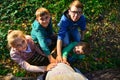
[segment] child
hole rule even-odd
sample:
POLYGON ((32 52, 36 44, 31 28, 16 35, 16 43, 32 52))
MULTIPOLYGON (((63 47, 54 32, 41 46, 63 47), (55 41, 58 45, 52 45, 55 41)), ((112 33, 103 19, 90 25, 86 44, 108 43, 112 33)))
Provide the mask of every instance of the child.
POLYGON ((75 42, 73 42, 71 43, 63 49, 62 54, 63 52, 62 58, 63 56, 63 61, 64 63, 68 63, 69 62, 70 63, 71 63, 78 59, 80 60, 81 59, 87 54, 90 52, 90 45, 88 43, 84 42, 79 42, 81 43, 75 42), (68 60, 68 62, 66 61, 68 60), (85 54, 85 55, 84 56, 84 54, 85 54))
POLYGON ((35 72, 44 72, 49 70, 56 65, 55 63, 49 64, 49 60, 48 59, 43 53, 34 43, 31 37, 24 34, 22 31, 18 30, 9 30, 8 33, 7 37, 9 48, 10 46, 10 53, 11 59, 12 59, 16 62, 24 69, 28 71, 35 72))
POLYGON ((62 47, 67 45, 72 41, 81 42, 79 41, 84 40, 84 36, 86 28, 86 21, 85 16, 81 13, 83 13, 83 7, 82 3, 78 0, 74 0, 70 5, 68 10, 66 10, 61 18, 60 23, 59 21, 58 25, 60 28, 58 33, 57 46, 57 56, 58 54, 57 59, 58 62, 62 62, 62 58, 61 54, 62 50, 62 47), (81 32, 81 35, 79 32, 78 28, 80 28, 81 32))
POLYGON ((36 20, 33 22, 32 27, 31 35, 33 40, 34 40, 34 42, 39 44, 39 48, 40 46, 41 48, 45 54, 49 57, 49 61, 51 57, 50 58, 50 53, 52 50, 56 45, 56 36, 53 31, 52 26, 52 21, 50 20, 52 20, 49 12, 46 8, 40 7, 42 8, 37 9, 36 14, 36 20))
MULTIPOLYGON (((89 80, 81 73, 75 72, 75 70, 70 66, 63 63, 58 63, 57 66, 56 66, 49 71, 47 73, 44 80, 89 80)), ((39 78, 39 76, 37 80, 41 80, 39 78)))

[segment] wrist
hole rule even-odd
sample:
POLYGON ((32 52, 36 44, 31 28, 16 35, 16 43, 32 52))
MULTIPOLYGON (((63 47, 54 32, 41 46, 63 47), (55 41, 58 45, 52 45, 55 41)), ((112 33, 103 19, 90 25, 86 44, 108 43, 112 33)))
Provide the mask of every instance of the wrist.
POLYGON ((56 55, 61 57, 61 54, 58 54, 56 55))
POLYGON ((44 69, 43 73, 49 70, 47 70, 47 65, 44 69))

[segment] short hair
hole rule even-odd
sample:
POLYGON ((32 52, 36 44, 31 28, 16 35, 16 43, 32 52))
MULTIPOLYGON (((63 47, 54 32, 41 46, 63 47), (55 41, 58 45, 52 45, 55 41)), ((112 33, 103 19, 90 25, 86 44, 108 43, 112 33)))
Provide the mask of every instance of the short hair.
POLYGON ((83 52, 86 54, 90 53, 91 50, 90 45, 89 43, 85 42, 81 42, 76 45, 78 46, 83 46, 83 52))
POLYGON ((46 15, 50 15, 49 11, 45 8, 42 7, 37 9, 35 14, 36 16, 36 18, 46 15))
POLYGON ((16 46, 15 45, 16 43, 18 38, 25 38, 25 35, 22 31, 18 30, 9 30, 8 32, 7 39, 9 48, 10 47, 16 46))
POLYGON ((83 11, 83 5, 79 0, 75 0, 69 5, 69 9, 73 6, 78 7, 76 8, 81 8, 83 11))

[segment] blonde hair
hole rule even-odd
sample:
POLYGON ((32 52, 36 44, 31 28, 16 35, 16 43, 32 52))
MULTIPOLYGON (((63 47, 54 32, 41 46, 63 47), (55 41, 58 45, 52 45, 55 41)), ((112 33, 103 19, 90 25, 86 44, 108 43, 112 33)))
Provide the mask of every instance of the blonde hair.
POLYGON ((69 6, 69 10, 72 6, 76 6, 75 7, 83 9, 83 5, 79 0, 74 0, 69 6))
POLYGON ((36 18, 46 15, 50 15, 49 11, 45 8, 42 7, 37 9, 35 14, 36 16, 36 18))
POLYGON ((18 40, 19 39, 21 38, 25 38, 25 35, 22 31, 18 30, 9 30, 8 32, 7 39, 9 48, 10 47, 14 47, 16 44, 18 40))

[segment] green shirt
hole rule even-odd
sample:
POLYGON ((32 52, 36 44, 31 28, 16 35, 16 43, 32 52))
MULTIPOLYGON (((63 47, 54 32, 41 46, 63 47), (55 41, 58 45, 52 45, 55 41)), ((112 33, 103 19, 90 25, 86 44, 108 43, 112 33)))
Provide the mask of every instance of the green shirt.
POLYGON ((31 36, 35 43, 38 43, 42 49, 45 54, 48 55, 50 54, 50 51, 46 42, 46 38, 47 38, 52 35, 53 35, 52 25, 51 20, 47 28, 42 27, 42 25, 36 20, 35 20, 32 25, 32 27, 31 36))

